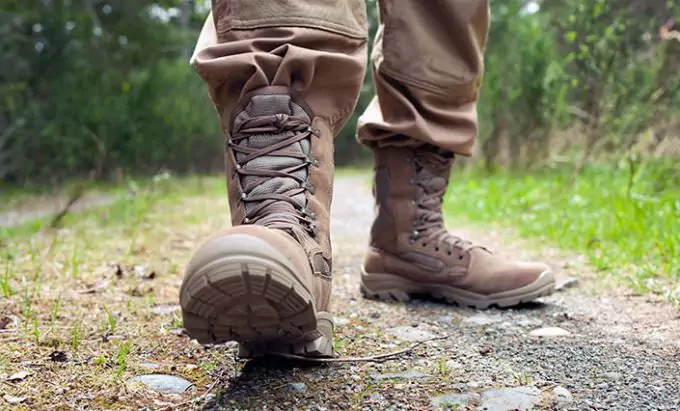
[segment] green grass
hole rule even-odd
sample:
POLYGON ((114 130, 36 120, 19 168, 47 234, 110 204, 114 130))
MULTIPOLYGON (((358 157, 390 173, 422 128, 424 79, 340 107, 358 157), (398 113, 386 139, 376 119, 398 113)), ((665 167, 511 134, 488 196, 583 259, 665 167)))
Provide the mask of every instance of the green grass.
MULTIPOLYGON (((103 223, 129 220, 149 208, 154 201, 161 199, 166 202, 176 202, 187 196, 216 194, 222 191, 226 196, 226 184, 223 178, 216 176, 166 177, 160 176, 155 179, 151 178, 129 179, 122 184, 94 184, 85 193, 89 195, 98 194, 111 197, 111 203, 101 206, 94 206, 85 211, 67 215, 64 219, 64 224, 67 225, 80 218, 96 215, 100 216, 103 223)), ((0 227, 0 239, 35 234, 52 221, 54 215, 49 215, 20 223, 9 227, 0 227)), ((34 203, 47 197, 36 190, 36 186, 31 186, 22 191, 20 188, 13 188, 11 192, 3 195, 14 195, 18 200, 8 197, 8 203, 17 205, 18 209, 22 209, 18 202, 27 203, 34 203)), ((68 183, 58 191, 66 194, 75 183, 68 183)))
MULTIPOLYGON (((85 183, 79 180, 70 181, 57 188, 50 188, 44 185, 31 184, 24 187, 0 187, 0 212, 23 209, 26 205, 55 202, 55 197, 67 197, 77 185, 87 184, 86 195, 110 196, 113 201, 105 206, 96 206, 83 212, 66 216, 64 223, 68 225, 73 220, 95 214, 101 215, 103 221, 117 221, 129 219, 129 214, 140 213, 150 206, 152 202, 159 198, 166 202, 181 201, 183 197, 201 195, 227 196, 226 181, 221 175, 172 177, 161 175, 154 177, 128 178, 123 183, 117 184, 106 182, 85 183), (134 192, 145 195, 130 195, 134 192)), ((38 232, 52 221, 53 214, 8 227, 0 227, 0 245, 3 238, 32 235, 38 232)), ((364 167, 343 167, 336 170, 336 176, 353 176, 368 175, 371 169, 364 167)))
POLYGON ((506 173, 486 174, 473 170, 454 174, 445 206, 446 213, 482 223, 500 223, 515 230, 521 236, 550 242, 564 249, 584 254, 596 269, 615 275, 630 282, 631 286, 638 292, 652 291, 677 299, 679 294, 671 295, 680 283, 680 173, 674 164, 649 165, 639 171, 633 180, 625 167, 600 165, 588 167, 570 187, 571 170, 550 169, 542 174, 525 175, 506 173))
MULTIPOLYGON (((513 229, 521 236, 549 242, 561 248, 586 255, 595 268, 623 279, 636 291, 661 293, 673 298, 670 293, 680 285, 680 172, 671 165, 649 165, 639 171, 633 180, 625 167, 593 166, 585 170, 572 186, 568 185, 571 169, 546 170, 541 174, 523 174, 501 173, 488 175, 476 170, 455 172, 445 206, 448 213, 482 224, 502 224, 513 229)), ((180 203, 186 197, 205 195, 226 198, 225 182, 221 176, 129 180, 123 185, 101 188, 114 197, 114 202, 104 207, 97 207, 65 218, 63 224, 69 226, 82 219, 94 218, 101 227, 126 223, 129 236, 139 237, 139 222, 150 208, 160 203, 167 205, 180 203), (129 196, 130 191, 136 191, 144 195, 129 196)), ((8 228, 0 228, 0 241, 36 234, 50 220, 51 216, 8 228)), ((369 170, 365 168, 342 168, 337 170, 337 176, 365 175, 369 182, 369 170)), ((36 192, 30 188, 25 191, 14 190, 13 194, 28 202, 36 192)), ((71 271, 77 271, 82 257, 74 254, 70 258, 71 271)), ((4 275, 0 275, 0 294, 9 292, 4 275)), ((185 221, 190 225, 200 221, 185 221)), ((1 274, 9 268, 3 266, 1 274)))

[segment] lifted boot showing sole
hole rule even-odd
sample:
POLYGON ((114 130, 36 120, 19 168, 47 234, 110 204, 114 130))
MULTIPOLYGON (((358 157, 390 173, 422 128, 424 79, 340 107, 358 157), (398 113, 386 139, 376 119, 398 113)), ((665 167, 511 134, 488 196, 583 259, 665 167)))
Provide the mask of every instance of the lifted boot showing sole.
POLYGON ((304 102, 294 99, 287 88, 265 87, 248 94, 234 111, 228 138, 226 160, 227 180, 233 227, 211 236, 198 247, 186 269, 185 276, 180 292, 180 303, 187 333, 202 343, 219 344, 230 341, 240 342, 240 356, 251 357, 274 352, 310 356, 332 356, 333 322, 328 310, 331 288, 331 256, 328 218, 332 181, 332 162, 325 161, 332 152, 332 138, 325 136, 315 127, 316 119, 304 102))

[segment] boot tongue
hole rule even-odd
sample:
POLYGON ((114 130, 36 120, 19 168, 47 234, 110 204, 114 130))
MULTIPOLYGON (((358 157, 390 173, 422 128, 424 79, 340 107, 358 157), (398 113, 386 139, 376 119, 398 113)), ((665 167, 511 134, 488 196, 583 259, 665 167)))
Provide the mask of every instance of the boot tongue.
POLYGON ((448 177, 452 156, 448 155, 438 150, 434 150, 419 153, 419 163, 416 168, 418 182, 418 197, 421 198, 420 204, 429 211, 425 213, 422 218, 426 221, 431 222, 443 222, 443 217, 441 214, 441 206, 444 194, 448 184, 448 177))
MULTIPOLYGON (((235 118, 233 127, 238 130, 245 121, 253 118, 281 114, 297 117, 308 122, 312 120, 301 107, 294 103, 289 95, 279 95, 266 95, 254 96, 244 110, 235 118)), ((299 183, 294 178, 284 177, 275 177, 245 176, 241 182, 243 186, 254 186, 247 196, 253 196, 276 193, 285 195, 289 191, 300 187, 299 183)), ((303 164, 304 160, 292 157, 268 155, 257 157, 246 163, 241 163, 246 154, 236 153, 236 162, 241 165, 243 170, 273 170, 282 171, 303 164)), ((254 134, 248 138, 240 141, 239 145, 253 149, 258 149, 272 145, 295 135, 294 131, 280 131, 282 132, 254 134)), ((268 210, 263 210, 263 214, 276 218, 285 218, 297 223, 295 208, 289 203, 281 201, 270 205, 268 210)), ((306 139, 282 148, 280 151, 308 155, 310 148, 310 141, 306 139)), ((289 174, 306 181, 309 172, 303 167, 298 170, 289 174)), ((302 193, 291 197, 298 203, 301 208, 307 205, 306 195, 302 193)), ((246 201, 245 208, 247 213, 259 204, 246 201)))

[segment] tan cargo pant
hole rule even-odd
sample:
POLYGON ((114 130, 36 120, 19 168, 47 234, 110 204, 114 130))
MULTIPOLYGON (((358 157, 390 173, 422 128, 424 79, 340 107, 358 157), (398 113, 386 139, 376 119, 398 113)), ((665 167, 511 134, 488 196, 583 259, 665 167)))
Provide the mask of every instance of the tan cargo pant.
MULTIPOLYGON (((209 85, 211 97, 217 108, 225 131, 231 111, 240 97, 252 89, 270 85, 289 86, 302 95, 317 116, 324 118, 336 136, 354 111, 366 71, 367 25, 364 0, 212 0, 212 13, 206 20, 191 60, 193 66, 209 85)), ((359 120, 357 139, 368 146, 432 144, 462 155, 471 154, 477 132, 476 102, 483 75, 483 53, 488 34, 489 14, 488 0, 379 0, 380 24, 371 58, 376 95, 359 120)))

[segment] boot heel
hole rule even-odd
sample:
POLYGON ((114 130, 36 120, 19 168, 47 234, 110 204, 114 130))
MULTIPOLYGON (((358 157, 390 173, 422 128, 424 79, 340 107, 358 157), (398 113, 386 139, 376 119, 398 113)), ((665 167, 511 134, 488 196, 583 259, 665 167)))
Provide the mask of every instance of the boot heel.
POLYGON ((220 258, 188 273, 180 293, 185 328, 188 335, 202 343, 220 344, 229 341, 256 345, 289 344, 317 339, 322 333, 318 331, 318 319, 311 294, 300 282, 295 274, 287 267, 275 261, 256 255, 239 254, 220 258))
POLYGON ((387 301, 394 301, 405 302, 411 299, 410 294, 418 292, 418 285, 402 277, 385 273, 368 273, 362 265, 361 272, 361 292, 365 298, 387 301))
POLYGON ((334 353, 333 344, 333 331, 334 327, 332 319, 329 314, 323 312, 319 312, 315 333, 310 333, 301 341, 290 343, 243 343, 239 344, 238 357, 245 359, 250 359, 264 356, 274 353, 279 353, 290 354, 307 357, 332 357, 334 353))

